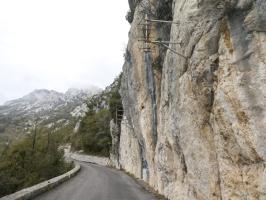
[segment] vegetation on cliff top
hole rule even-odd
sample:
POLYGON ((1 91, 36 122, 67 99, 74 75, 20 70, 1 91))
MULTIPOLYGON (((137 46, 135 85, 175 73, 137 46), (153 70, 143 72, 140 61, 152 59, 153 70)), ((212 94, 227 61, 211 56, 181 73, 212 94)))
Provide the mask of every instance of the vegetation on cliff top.
POLYGON ((113 118, 116 123, 117 117, 117 112, 121 112, 122 107, 121 97, 119 93, 121 82, 122 73, 120 76, 116 78, 114 82, 101 93, 90 98, 87 104, 89 109, 85 117, 81 120, 80 127, 78 133, 74 134, 71 139, 72 147, 75 150, 82 150, 86 153, 101 156, 109 156, 110 149, 112 144, 110 132, 110 122, 113 118))

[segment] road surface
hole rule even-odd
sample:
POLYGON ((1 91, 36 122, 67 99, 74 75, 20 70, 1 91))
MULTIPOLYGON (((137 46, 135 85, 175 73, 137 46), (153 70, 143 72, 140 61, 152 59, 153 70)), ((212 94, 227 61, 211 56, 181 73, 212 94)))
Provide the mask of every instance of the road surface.
POLYGON ((80 163, 81 167, 81 171, 77 175, 61 185, 35 198, 35 200, 157 200, 154 196, 146 191, 139 185, 130 177, 122 172, 112 169, 92 164, 88 164, 80 163))

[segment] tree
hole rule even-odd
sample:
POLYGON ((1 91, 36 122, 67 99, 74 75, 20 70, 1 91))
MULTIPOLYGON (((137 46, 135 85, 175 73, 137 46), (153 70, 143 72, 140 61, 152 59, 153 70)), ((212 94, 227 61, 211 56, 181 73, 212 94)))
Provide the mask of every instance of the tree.
MULTIPOLYGON (((59 147, 57 143, 50 143, 48 152, 47 147, 47 138, 44 136, 47 134, 42 134, 34 136, 35 133, 30 134, 32 135, 27 136, 22 139, 18 141, 13 142, 0 158, 0 197, 14 192, 23 188, 31 186, 40 182, 54 177, 64 173, 74 167, 70 164, 64 162, 64 154, 62 150, 59 150, 59 147), (39 143, 33 147, 33 142, 32 138, 35 138, 35 144, 39 143)), ((42 130, 45 132, 46 130, 42 130)))

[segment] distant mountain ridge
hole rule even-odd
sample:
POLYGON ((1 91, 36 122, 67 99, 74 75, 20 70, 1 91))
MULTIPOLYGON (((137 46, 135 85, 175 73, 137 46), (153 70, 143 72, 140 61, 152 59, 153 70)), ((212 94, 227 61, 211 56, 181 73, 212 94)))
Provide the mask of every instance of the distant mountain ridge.
POLYGON ((38 102, 56 101, 62 98, 63 98, 64 94, 53 90, 41 89, 37 89, 39 90, 34 90, 34 91, 26 95, 21 98, 20 98, 13 100, 8 101, 4 103, 4 106, 14 105, 15 104, 24 102, 28 103, 31 102, 29 103, 40 101, 38 102))
POLYGON ((85 89, 71 88, 64 93, 59 92, 52 90, 42 89, 38 89, 20 98, 14 100, 8 101, 1 106, 0 107, 0 136, 4 136, 17 135, 28 132, 35 122, 36 121, 41 126, 49 126, 53 123, 61 124, 59 125, 62 126, 76 120, 81 117, 84 116, 87 110, 86 101, 88 98, 100 92, 102 90, 97 87, 92 86, 85 89))
POLYGON ((72 101, 75 99, 82 99, 95 94, 101 91, 101 89, 97 87, 93 86, 90 87, 85 89, 73 88, 68 89, 65 93, 58 92, 54 90, 42 89, 37 89, 26 95, 20 98, 8 101, 3 104, 5 106, 13 105, 13 104, 25 102, 29 103, 30 102, 50 102, 64 101, 69 102, 67 101, 72 101))

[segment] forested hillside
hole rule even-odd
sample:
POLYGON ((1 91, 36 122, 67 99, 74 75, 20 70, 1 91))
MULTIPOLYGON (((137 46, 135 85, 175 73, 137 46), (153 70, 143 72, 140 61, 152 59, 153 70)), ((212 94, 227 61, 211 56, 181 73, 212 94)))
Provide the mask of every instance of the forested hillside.
POLYGON ((72 149, 77 150, 82 150, 86 153, 91 154, 103 156, 109 156, 110 150, 112 143, 110 131, 110 121, 113 119, 116 123, 116 120, 120 122, 118 114, 121 116, 122 105, 121 98, 119 92, 121 81, 122 74, 115 79, 113 83, 109 86, 101 93, 94 96, 88 100, 87 104, 88 110, 85 117, 81 120, 78 132, 71 137, 72 149))

